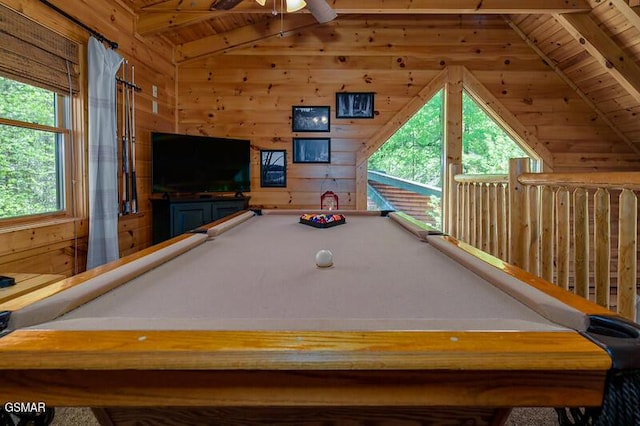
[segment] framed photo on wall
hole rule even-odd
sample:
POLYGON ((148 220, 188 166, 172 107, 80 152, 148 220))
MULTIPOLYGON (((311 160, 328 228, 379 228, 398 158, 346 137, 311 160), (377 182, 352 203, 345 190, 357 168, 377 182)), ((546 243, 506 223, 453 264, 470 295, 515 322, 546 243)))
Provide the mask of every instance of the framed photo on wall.
POLYGON ((338 92, 340 93, 336 93, 336 118, 374 118, 374 93, 370 92, 360 93, 338 92))
POLYGON ((286 187, 286 150, 260 150, 260 181, 261 187, 286 187))
POLYGON ((292 106, 292 132, 330 132, 330 106, 292 106))
POLYGON ((293 163, 330 163, 330 138, 293 138, 293 163))

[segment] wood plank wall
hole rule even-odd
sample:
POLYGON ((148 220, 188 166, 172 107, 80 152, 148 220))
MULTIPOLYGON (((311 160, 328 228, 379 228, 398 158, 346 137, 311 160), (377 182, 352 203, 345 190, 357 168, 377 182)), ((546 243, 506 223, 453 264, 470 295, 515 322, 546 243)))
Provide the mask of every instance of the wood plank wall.
MULTIPOLYGON (((216 55, 179 62, 176 68, 174 47, 165 38, 143 37, 135 33, 135 16, 121 0, 55 0, 55 4, 120 44, 119 51, 136 66, 137 83, 144 90, 137 96, 138 185, 140 189, 141 214, 120 220, 121 254, 134 252, 151 244, 150 169, 149 133, 153 130, 250 139, 253 147, 251 204, 266 207, 317 207, 322 190, 333 190, 339 194, 341 207, 356 207, 356 157, 395 114, 409 104, 431 80, 449 65, 463 65, 553 153, 554 171, 621 170, 638 168, 639 160, 576 93, 554 73, 500 16, 379 16, 374 20, 346 16, 325 25, 298 30, 216 55), (294 134, 291 130, 291 107, 295 105, 328 105, 332 107, 331 132, 319 134, 294 134), (288 153, 288 188, 259 188, 259 149, 286 149, 288 153), (292 164, 292 136, 329 136, 332 140, 332 164, 292 164), (375 115, 374 119, 335 119, 335 92, 375 92, 375 115), (158 86, 159 114, 151 113, 151 84, 158 86)), ((0 269, 71 274, 74 269, 74 245, 81 247, 79 264, 83 269, 87 230, 86 216, 75 221, 9 230, 0 226, 0 269)), ((85 45, 88 36, 83 30, 53 12, 37 0, 0 0, 3 3, 85 45)), ((86 120, 85 92, 82 96, 82 120, 86 120)), ((78 139, 86 147, 85 124, 78 139)))
MULTIPOLYGON (((173 62, 173 46, 161 39, 138 37, 134 31, 135 17, 131 10, 118 1, 96 0, 66 0, 52 2, 90 27, 119 44, 118 52, 136 67, 136 83, 143 91, 136 96, 138 162, 137 169, 141 214, 121 218, 119 224, 120 252, 123 256, 151 245, 151 208, 149 200, 150 186, 150 152, 149 135, 151 130, 166 131, 175 131, 175 66, 173 62), (152 114, 151 85, 158 86, 159 113, 152 114)), ((67 218, 47 223, 42 222, 14 224, 10 228, 0 222, 0 270, 8 272, 30 272, 72 275, 77 266, 78 271, 82 271, 86 263, 86 244, 88 232, 88 221, 85 214, 80 214, 76 221, 67 218)), ((89 35, 78 26, 50 9, 37 0, 0 0, 1 3, 62 34, 82 45, 83 63, 86 63, 86 46, 89 35)), ((77 150, 79 157, 85 159, 87 150, 86 75, 84 65, 82 71, 83 88, 77 100, 75 142, 80 145, 77 150)), ((85 190, 82 195, 85 211, 87 194, 85 190)), ((85 165, 85 175, 81 177, 85 188, 87 180, 85 165)))
POLYGON ((554 171, 616 170, 638 168, 639 159, 592 110, 500 16, 384 16, 380 15, 375 21, 356 17, 342 17, 328 24, 300 30, 212 56, 178 62, 178 127, 181 132, 252 139, 253 152, 251 204, 268 207, 317 207, 322 190, 331 189, 339 194, 341 207, 354 208, 356 184, 355 158, 358 151, 400 110, 417 96, 421 89, 443 69, 451 65, 464 65, 553 155, 554 171), (330 165, 292 164, 292 138, 300 135, 291 132, 291 109, 292 105, 330 105, 332 113, 330 133, 314 134, 309 136, 329 136, 332 141, 332 161, 330 165), (335 119, 335 92, 362 91, 375 93, 375 116, 373 120, 335 119), (259 149, 286 149, 288 153, 287 188, 259 188, 259 149))

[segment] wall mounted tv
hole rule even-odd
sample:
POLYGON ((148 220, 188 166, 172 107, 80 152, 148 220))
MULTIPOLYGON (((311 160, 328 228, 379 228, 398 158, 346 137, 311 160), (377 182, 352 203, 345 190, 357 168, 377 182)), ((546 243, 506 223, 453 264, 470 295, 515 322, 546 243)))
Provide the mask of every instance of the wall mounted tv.
POLYGON ((173 134, 169 133, 151 133, 152 153, 152 193, 181 194, 234 192, 235 193, 250 191, 250 141, 246 140, 173 134))

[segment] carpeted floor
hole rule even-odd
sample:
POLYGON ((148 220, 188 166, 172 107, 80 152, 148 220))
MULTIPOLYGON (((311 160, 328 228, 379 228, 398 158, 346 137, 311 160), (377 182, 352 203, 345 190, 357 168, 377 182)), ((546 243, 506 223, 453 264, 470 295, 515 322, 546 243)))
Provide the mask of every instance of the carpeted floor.
MULTIPOLYGON (((554 409, 538 408, 521 408, 513 410, 505 426, 558 426, 558 421, 554 409)), ((98 422, 93 415, 90 409, 84 408, 58 408, 56 411, 56 416, 51 426, 98 426, 98 422)))

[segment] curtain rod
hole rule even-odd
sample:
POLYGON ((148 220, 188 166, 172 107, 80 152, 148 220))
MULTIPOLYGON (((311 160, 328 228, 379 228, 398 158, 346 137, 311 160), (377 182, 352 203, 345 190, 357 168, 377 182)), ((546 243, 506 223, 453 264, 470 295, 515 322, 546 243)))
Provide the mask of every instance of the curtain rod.
POLYGON ((100 41, 108 44, 114 50, 118 48, 118 43, 112 41, 108 39, 103 35, 96 31, 77 19, 46 0, 39 0, 44 4, 58 13, 77 24, 96 38, 100 41))

